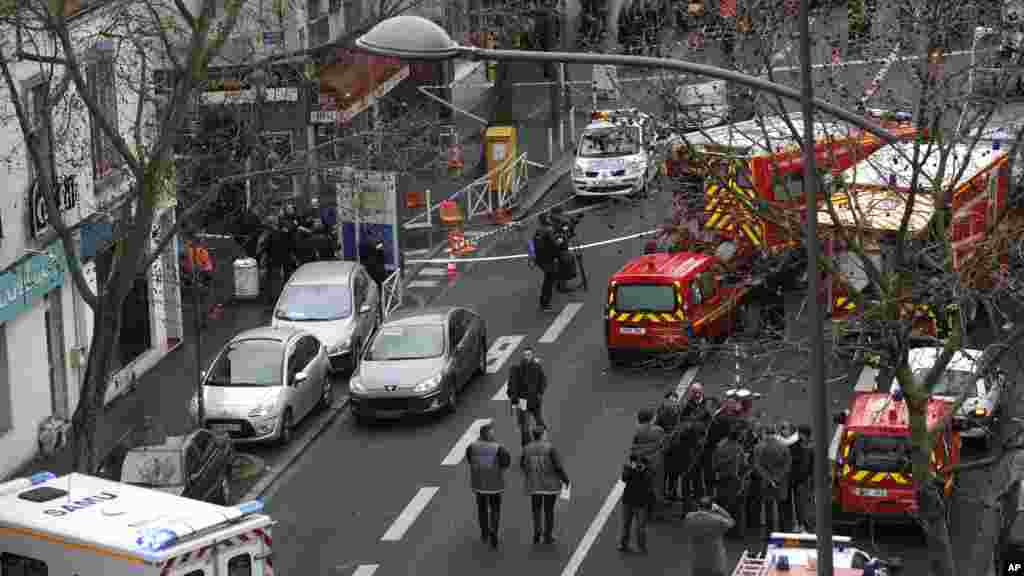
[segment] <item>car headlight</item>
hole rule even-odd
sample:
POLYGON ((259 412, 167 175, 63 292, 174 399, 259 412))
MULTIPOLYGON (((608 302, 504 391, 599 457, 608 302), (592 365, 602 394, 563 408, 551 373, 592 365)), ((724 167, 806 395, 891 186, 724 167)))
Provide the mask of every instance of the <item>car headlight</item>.
POLYGON ((439 373, 421 382, 414 387, 414 392, 420 393, 431 392, 439 387, 443 378, 443 374, 439 373))
POLYGON ((642 160, 635 160, 627 163, 626 166, 627 173, 634 174, 643 171, 646 167, 646 162, 642 160))
POLYGON ((585 170, 585 166, 580 163, 576 163, 573 168, 573 176, 576 178, 582 178, 584 174, 585 170))
POLYGON ((986 417, 988 414, 988 409, 982 406, 977 406, 974 410, 974 415, 977 417, 986 417))
POLYGON ((270 416, 274 413, 276 405, 276 401, 271 401, 265 403, 250 410, 249 415, 250 417, 259 418, 270 416))
POLYGON ((361 382, 361 378, 357 375, 353 374, 349 380, 349 387, 351 392, 358 393, 365 393, 366 389, 361 382))

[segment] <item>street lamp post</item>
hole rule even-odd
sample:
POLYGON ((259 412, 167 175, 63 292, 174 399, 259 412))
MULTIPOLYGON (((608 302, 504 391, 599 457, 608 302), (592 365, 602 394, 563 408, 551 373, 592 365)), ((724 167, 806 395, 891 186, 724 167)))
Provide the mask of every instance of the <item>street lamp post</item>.
MULTIPOLYGON (((709 65, 674 59, 631 55, 572 52, 550 52, 491 49, 460 45, 452 39, 444 29, 431 21, 417 16, 404 15, 383 20, 356 40, 356 46, 367 52, 411 60, 441 61, 457 58, 490 61, 551 62, 655 68, 714 78, 742 85, 796 102, 801 101, 801 92, 793 88, 739 72, 709 65)), ((897 144, 901 141, 897 135, 855 113, 820 99, 811 98, 812 108, 830 115, 874 135, 889 144, 897 144)))

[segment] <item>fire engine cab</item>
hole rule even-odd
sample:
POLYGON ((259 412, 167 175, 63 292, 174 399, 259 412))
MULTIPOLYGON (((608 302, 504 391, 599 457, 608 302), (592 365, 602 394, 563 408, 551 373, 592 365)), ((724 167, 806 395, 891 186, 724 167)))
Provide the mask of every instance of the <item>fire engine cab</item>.
MULTIPOLYGON (((833 472, 833 503, 839 513, 895 520, 908 520, 918 510, 911 472, 912 445, 908 410, 895 383, 889 393, 877 391, 877 369, 866 367, 860 377, 850 409, 836 418, 837 427, 830 450, 833 472)), ((949 496, 954 488, 955 479, 954 466, 959 463, 961 442, 960 435, 953 427, 951 417, 955 403, 942 398, 930 398, 927 411, 927 427, 933 439, 930 460, 932 472, 943 481, 945 495, 949 496)))
POLYGON ((731 333, 737 321, 737 308, 741 305, 750 289, 743 285, 730 285, 722 283, 723 264, 719 257, 687 252, 647 254, 633 259, 611 277, 608 288, 605 329, 606 342, 609 358, 614 363, 620 363, 628 353, 657 352, 687 349, 690 342, 696 340, 717 340, 731 333))

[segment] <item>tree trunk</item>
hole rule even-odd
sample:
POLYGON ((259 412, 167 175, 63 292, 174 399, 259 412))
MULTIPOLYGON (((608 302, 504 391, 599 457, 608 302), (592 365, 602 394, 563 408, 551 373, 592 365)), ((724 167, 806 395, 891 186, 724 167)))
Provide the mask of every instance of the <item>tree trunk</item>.
POLYGON ((98 300, 98 305, 94 312, 94 327, 85 374, 80 390, 79 400, 71 422, 72 430, 73 470, 91 475, 97 470, 99 463, 96 442, 96 431, 103 418, 106 392, 109 385, 109 368, 111 358, 120 327, 120 303, 115 291, 112 295, 101 294, 98 300))

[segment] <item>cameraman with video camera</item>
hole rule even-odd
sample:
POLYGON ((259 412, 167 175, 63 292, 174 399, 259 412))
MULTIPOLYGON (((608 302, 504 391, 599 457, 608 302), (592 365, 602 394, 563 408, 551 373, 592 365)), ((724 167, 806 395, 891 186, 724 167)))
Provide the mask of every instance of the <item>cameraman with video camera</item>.
POLYGON ((554 237, 557 250, 556 275, 557 279, 557 291, 564 293, 571 292, 566 283, 576 275, 576 267, 573 255, 569 249, 570 242, 576 235, 576 227, 582 215, 570 216, 565 215, 563 207, 559 205, 552 208, 549 215, 549 219, 554 232, 554 237))

